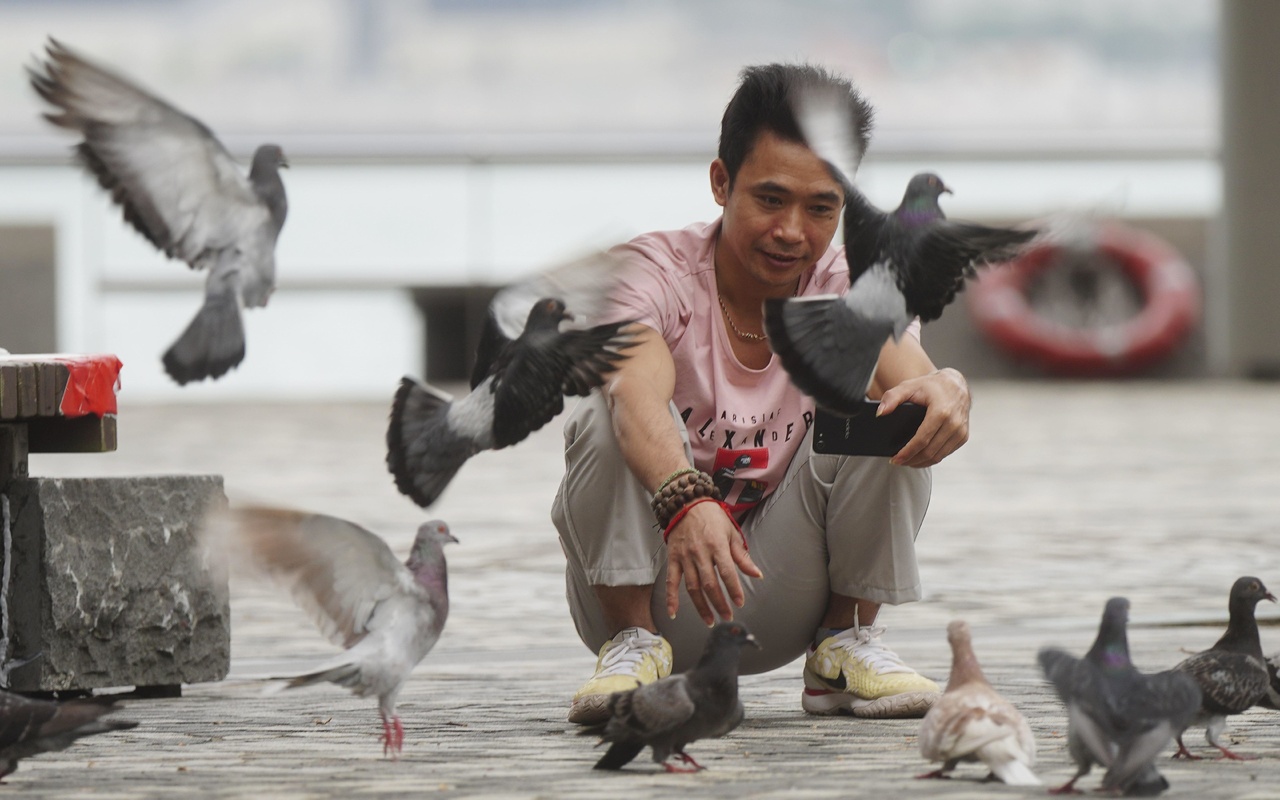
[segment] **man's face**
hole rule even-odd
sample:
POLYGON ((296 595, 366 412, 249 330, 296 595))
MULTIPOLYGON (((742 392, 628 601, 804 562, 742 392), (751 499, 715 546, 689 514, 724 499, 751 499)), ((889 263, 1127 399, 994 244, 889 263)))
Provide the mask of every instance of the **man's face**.
POLYGON ((826 251, 836 231, 844 198, 842 188, 819 158, 804 144, 786 140, 767 130, 759 135, 730 188, 727 171, 718 159, 711 166, 711 181, 716 202, 724 208, 723 222, 715 258, 722 281, 745 282, 760 290, 790 292, 797 278, 826 251))

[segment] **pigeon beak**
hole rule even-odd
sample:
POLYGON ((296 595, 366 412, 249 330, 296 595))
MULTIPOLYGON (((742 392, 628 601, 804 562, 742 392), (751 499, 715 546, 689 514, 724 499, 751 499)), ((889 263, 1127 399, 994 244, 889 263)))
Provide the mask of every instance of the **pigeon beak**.
POLYGON ((1278 602, 1276 596, 1269 592, 1265 593, 1265 599, 1269 600, 1273 602, 1278 602))
POLYGON ((948 187, 944 184, 941 189, 942 193, 950 194, 954 194, 952 189, 948 187))
POLYGON ((289 163, 286 158, 282 155, 279 162, 279 167, 284 168, 289 168, 289 163))
POLYGON ((746 637, 746 641, 753 645, 758 649, 762 649, 762 645, 761 645, 753 634, 748 633, 746 637))

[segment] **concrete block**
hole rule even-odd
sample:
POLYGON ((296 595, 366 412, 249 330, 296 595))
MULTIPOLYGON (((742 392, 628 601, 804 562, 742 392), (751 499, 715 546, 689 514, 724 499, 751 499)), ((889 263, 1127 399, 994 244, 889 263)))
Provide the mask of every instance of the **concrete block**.
POLYGON ((7 517, 0 560, 0 685, 20 691, 50 691, 122 686, 153 687, 222 680, 230 665, 230 621, 226 577, 209 568, 197 542, 198 527, 208 510, 226 503, 221 476, 177 476, 65 479, 33 478, 13 480, 1 500, 0 517, 7 517))

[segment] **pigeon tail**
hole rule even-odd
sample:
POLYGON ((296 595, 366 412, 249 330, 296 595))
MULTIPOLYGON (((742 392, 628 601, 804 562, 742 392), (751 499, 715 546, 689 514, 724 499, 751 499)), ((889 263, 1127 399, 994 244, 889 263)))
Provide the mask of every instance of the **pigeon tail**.
POLYGON ((636 758, 646 745, 643 741, 626 740, 614 742, 609 749, 594 765, 594 769, 603 770, 618 770, 636 758))
POLYGON ((852 416, 860 410, 874 374, 882 347, 895 330, 891 322, 857 316, 837 295, 801 298, 765 300, 765 327, 771 348, 780 358, 795 385, 829 411, 844 416, 852 416))
POLYGON ((435 502, 466 460, 466 456, 442 469, 437 467, 444 460, 440 453, 435 453, 437 468, 428 469, 425 465, 423 449, 418 442, 424 431, 445 423, 444 417, 453 401, 447 394, 405 376, 401 381, 393 400, 387 434, 387 464, 399 491, 424 508, 435 502))
POLYGON ((988 759, 984 757, 985 753, 980 749, 979 755, 991 770, 993 774, 1005 784, 1012 786, 1034 786, 1041 785, 1041 782, 1028 765, 1016 757, 1005 760, 988 759))
POLYGON ((341 686, 352 686, 359 680, 360 665, 348 662, 297 676, 274 678, 270 680, 283 682, 278 686, 278 690, 293 689, 316 685, 322 683, 331 683, 341 686))
POLYGON ((245 339, 238 301, 233 293, 218 293, 207 296, 204 304, 185 330, 164 354, 162 359, 165 371, 180 385, 209 378, 216 379, 241 363, 245 355, 245 339))

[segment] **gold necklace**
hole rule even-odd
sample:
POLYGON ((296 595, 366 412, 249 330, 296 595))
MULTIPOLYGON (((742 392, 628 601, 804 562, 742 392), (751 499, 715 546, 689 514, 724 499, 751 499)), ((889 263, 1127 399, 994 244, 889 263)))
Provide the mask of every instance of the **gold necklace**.
POLYGON ((741 331, 735 324, 723 300, 722 296, 717 291, 717 298, 723 313, 728 324, 733 333, 744 340, 753 341, 765 341, 768 336, 761 334, 757 334, 741 331))

